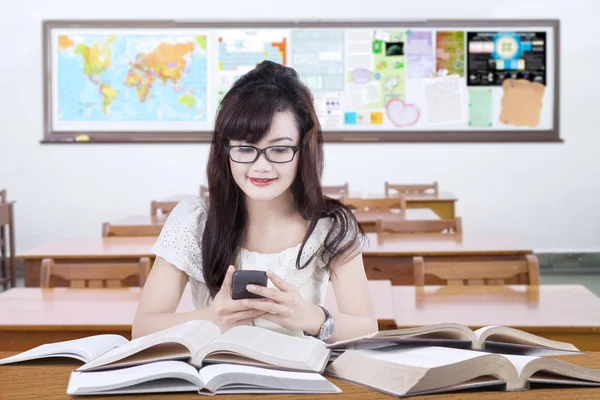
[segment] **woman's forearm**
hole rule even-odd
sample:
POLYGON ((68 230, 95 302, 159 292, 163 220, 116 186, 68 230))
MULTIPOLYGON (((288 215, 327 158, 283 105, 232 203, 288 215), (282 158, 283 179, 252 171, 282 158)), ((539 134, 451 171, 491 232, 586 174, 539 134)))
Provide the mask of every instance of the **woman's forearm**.
POLYGON ((194 320, 205 320, 212 321, 213 318, 212 313, 208 306, 204 308, 189 312, 181 313, 162 313, 138 312, 135 317, 132 328, 132 338, 143 336, 183 323, 194 320))
POLYGON ((352 315, 340 313, 332 313, 332 315, 335 320, 335 327, 331 337, 325 342, 330 343, 338 341, 350 339, 379 331, 378 330, 377 321, 369 317, 352 315))

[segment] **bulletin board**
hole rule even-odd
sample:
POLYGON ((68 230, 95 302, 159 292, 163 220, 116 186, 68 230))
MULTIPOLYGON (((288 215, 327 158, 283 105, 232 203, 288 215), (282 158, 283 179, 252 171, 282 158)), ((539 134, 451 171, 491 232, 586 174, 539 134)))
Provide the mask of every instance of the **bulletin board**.
POLYGON ((328 21, 233 22, 197 21, 96 21, 44 21, 44 143, 153 142, 210 142, 218 104, 236 80, 263 60, 271 60, 294 68, 313 93, 314 101, 325 142, 559 142, 559 20, 428 20, 360 22, 328 21))

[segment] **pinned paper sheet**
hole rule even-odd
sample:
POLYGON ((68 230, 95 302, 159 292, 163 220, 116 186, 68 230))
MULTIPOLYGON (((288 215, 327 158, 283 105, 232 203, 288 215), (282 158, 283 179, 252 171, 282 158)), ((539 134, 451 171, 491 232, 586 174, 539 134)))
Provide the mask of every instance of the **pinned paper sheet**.
POLYGON ((446 124, 451 123, 464 122, 460 90, 461 77, 457 75, 449 75, 449 76, 429 78, 424 79, 426 95, 428 120, 430 124, 446 124))
POLYGON ((525 126, 534 128, 539 125, 542 106, 542 101, 545 89, 545 86, 537 82, 533 82, 523 79, 505 79, 502 85, 503 91, 503 96, 501 104, 502 107, 500 117, 500 122, 516 126, 525 126))
POLYGON ((469 88, 469 127, 478 127, 491 128, 493 119, 492 114, 493 107, 492 96, 492 90, 489 88, 469 88))

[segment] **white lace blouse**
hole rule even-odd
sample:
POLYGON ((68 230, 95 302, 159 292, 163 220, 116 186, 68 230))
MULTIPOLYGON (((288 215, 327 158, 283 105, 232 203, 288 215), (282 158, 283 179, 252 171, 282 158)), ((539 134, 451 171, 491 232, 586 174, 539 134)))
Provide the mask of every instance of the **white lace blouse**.
MULTIPOLYGON (((153 253, 169 262, 188 275, 194 303, 196 309, 208 306, 212 300, 204 280, 202 270, 201 239, 206 219, 206 207, 200 198, 182 201, 172 210, 153 248, 153 253)), ((284 280, 295 285, 303 299, 315 304, 323 305, 329 277, 329 273, 324 267, 321 257, 315 257, 311 263, 302 269, 297 269, 295 263, 300 244, 277 253, 265 254, 241 249, 239 256, 239 265, 235 265, 236 269, 249 270, 272 270, 284 280)), ((301 258, 301 264, 321 249, 331 224, 331 218, 323 218, 318 221, 314 231, 309 238, 304 248, 301 258)), ((301 331, 293 332, 269 321, 258 319, 254 325, 297 336, 303 336, 301 331)), ((268 287, 274 287, 269 280, 268 287)))

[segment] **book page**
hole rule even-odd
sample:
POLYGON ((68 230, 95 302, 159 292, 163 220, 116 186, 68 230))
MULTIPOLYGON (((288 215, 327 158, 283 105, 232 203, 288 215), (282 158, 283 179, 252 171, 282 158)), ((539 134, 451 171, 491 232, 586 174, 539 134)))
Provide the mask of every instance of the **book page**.
POLYGON ((485 349, 484 342, 488 341, 491 342, 510 343, 533 346, 540 347, 546 347, 558 350, 577 352, 579 351, 575 346, 569 343, 562 342, 551 340, 526 332, 513 328, 502 326, 489 326, 478 329, 474 332, 479 344, 480 343, 485 349))
MULTIPOLYGON (((114 362, 124 360, 125 358, 156 345, 170 343, 178 343, 187 348, 191 357, 198 349, 218 336, 220 332, 217 326, 207 321, 190 321, 151 334, 134 339, 127 343, 104 354, 81 367, 77 370, 82 371, 107 365, 114 362)), ((180 357, 182 352, 178 350, 174 356, 180 357)))
POLYGON ((469 350, 440 347, 430 346, 432 347, 402 348, 389 347, 384 350, 358 350, 353 352, 367 357, 383 361, 429 369, 454 364, 459 362, 476 358, 489 356, 485 353, 469 350))
POLYGON ((229 393, 233 391, 245 391, 254 393, 255 390, 267 390, 272 393, 334 393, 340 390, 318 373, 287 371, 240 365, 217 364, 208 366, 200 370, 200 375, 206 386, 210 391, 218 393, 229 393))
POLYGON ((197 390, 203 388, 203 384, 196 369, 192 366, 186 363, 177 361, 164 361, 153 363, 145 364, 133 367, 112 370, 92 372, 72 372, 67 389, 67 394, 87 393, 102 392, 122 389, 145 382, 161 379, 170 378, 177 378, 191 383, 195 385, 197 390))
POLYGON ((512 355, 506 355, 506 354, 502 356, 509 360, 516 370, 518 375, 521 376, 523 371, 528 364, 533 361, 537 359, 537 357, 528 356, 512 355))
POLYGON ((107 335, 96 335, 84 338, 41 345, 16 355, 0 360, 0 365, 48 357, 65 357, 74 358, 84 362, 87 362, 116 347, 128 343, 127 339, 119 335, 105 334, 107 335))
POLYGON ((373 337, 378 338, 398 337, 396 338, 415 337, 426 339, 446 339, 467 340, 471 341, 475 339, 475 337, 472 330, 466 326, 460 324, 450 323, 443 323, 423 326, 419 327, 390 330, 380 331, 373 337))
POLYGON ((292 368, 299 368, 312 367, 315 363, 320 367, 325 364, 325 359, 329 356, 329 352, 324 343, 315 339, 291 336, 261 328, 250 326, 239 326, 228 331, 212 342, 197 354, 193 362, 196 365, 209 354, 216 351, 234 351, 251 358, 271 364, 292 368))

